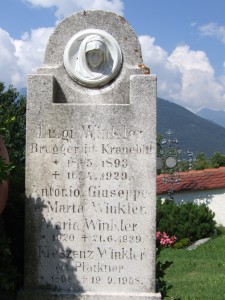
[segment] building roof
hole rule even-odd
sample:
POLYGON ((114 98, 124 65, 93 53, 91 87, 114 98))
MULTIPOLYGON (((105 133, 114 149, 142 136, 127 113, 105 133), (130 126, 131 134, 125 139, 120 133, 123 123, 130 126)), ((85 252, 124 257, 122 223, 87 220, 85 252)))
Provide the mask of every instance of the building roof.
MULTIPOLYGON (((180 183, 173 183, 173 191, 175 192, 193 190, 191 191, 201 190, 216 189, 221 188, 225 188, 225 167, 221 167, 219 168, 200 170, 194 170, 186 172, 180 172, 179 175, 180 179, 180 183)), ((171 186, 170 183, 164 183, 163 178, 166 175, 162 174, 157 176, 157 194, 159 195, 165 193, 170 190, 171 186)))

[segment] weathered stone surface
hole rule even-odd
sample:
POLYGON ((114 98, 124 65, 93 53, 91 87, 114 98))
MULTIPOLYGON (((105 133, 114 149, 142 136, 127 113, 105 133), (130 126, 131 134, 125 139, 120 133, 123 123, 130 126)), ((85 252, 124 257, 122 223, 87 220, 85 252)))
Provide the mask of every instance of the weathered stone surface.
POLYGON ((25 288, 19 294, 19 300, 31 299, 36 300, 65 299, 119 299, 160 299, 160 294, 155 293, 155 204, 156 190, 155 185, 156 163, 156 76, 143 74, 147 71, 142 66, 140 47, 137 37, 125 20, 115 14, 102 11, 87 11, 70 16, 60 23, 51 37, 47 47, 44 66, 39 70, 37 75, 30 75, 28 82, 27 124, 26 168, 26 245, 25 288), (63 52, 66 45, 73 35, 87 28, 105 30, 117 40, 123 56, 123 62, 121 70, 114 79, 105 85, 97 88, 84 87, 72 79, 67 73, 63 64, 63 52))
POLYGON ((125 293, 109 293, 105 294, 95 293, 90 293, 88 292, 83 294, 69 293, 46 292, 40 291, 35 292, 30 290, 31 291, 26 291, 23 296, 22 300, 57 300, 61 299, 66 300, 93 300, 91 299, 100 300, 106 300, 104 299, 111 300, 150 300, 148 299, 155 300, 160 300, 161 298, 160 294, 158 293, 139 293, 135 294, 135 293, 131 294, 125 293))

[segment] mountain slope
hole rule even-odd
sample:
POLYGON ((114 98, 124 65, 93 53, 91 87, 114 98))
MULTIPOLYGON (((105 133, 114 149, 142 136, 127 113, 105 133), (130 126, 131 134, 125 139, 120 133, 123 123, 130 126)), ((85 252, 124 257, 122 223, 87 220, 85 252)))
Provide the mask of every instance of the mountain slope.
POLYGON ((168 101, 158 98, 157 101, 157 133, 161 134, 166 137, 166 132, 170 129, 174 132, 173 136, 179 139, 179 147, 183 150, 190 150, 196 153, 203 152, 207 154, 207 155, 211 155, 215 152, 219 152, 225 155, 225 128, 222 127, 198 116, 184 108, 183 107, 168 101))
POLYGON ((207 108, 203 108, 199 112, 195 113, 199 116, 208 120, 210 120, 218 125, 219 125, 225 128, 225 111, 222 110, 218 111, 212 110, 207 108))

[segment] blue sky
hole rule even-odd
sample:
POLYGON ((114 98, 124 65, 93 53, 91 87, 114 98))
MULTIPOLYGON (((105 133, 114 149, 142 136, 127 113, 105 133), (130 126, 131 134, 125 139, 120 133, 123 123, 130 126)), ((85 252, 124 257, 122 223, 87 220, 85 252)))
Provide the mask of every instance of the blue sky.
POLYGON ((128 0, 8 0, 1 3, 0 18, 0 80, 7 85, 12 84, 19 89, 26 86, 27 74, 35 73, 36 69, 41 66, 47 41, 58 21, 70 14, 85 9, 103 9, 113 11, 125 17, 139 37, 142 48, 144 63, 150 67, 151 72, 158 75, 158 96, 181 105, 193 111, 197 111, 203 107, 225 110, 225 0, 219 0, 128 0))

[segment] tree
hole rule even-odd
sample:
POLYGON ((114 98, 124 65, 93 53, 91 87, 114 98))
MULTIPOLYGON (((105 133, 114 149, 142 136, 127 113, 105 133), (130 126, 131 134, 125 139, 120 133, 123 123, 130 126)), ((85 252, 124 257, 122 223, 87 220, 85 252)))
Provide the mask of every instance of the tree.
POLYGON ((6 145, 10 157, 10 161, 16 166, 17 166, 17 172, 19 167, 21 172, 24 167, 24 163, 25 135, 25 97, 19 95, 15 88, 11 86, 6 91, 4 84, 0 82, 0 134, 4 137, 4 141, 6 145))
POLYGON ((202 170, 210 167, 209 161, 206 155, 207 154, 200 152, 202 153, 199 153, 196 157, 195 162, 193 168, 193 169, 198 170, 202 170))
MULTIPOLYGON (((16 89, 11 86, 7 89, 6 89, 4 84, 0 82, 0 133, 3 137, 7 149, 9 154, 10 162, 14 167, 10 174, 9 196, 6 208, 1 218, 0 231, 1 235, 0 240, 0 250, 2 254, 0 257, 0 266, 4 267, 4 285, 0 279, 0 288, 15 287, 20 284, 17 280, 17 275, 21 273, 20 277, 22 281, 23 263, 23 254, 24 218, 24 202, 25 180, 25 111, 25 97, 19 95, 16 89), (12 253, 11 257, 3 255, 3 249, 10 249, 12 253), (7 262, 9 261, 15 268, 11 268, 7 262), (10 244, 5 244, 9 241, 10 239, 10 244), (18 272, 14 272, 16 268, 18 272)), ((1 174, 5 177, 7 169, 3 160, 2 163, 1 174)))
POLYGON ((224 166, 225 166, 225 155, 223 155, 219 152, 215 152, 211 157, 207 157, 204 153, 199 153, 196 157, 193 169, 197 170, 201 170, 209 168, 218 168, 224 166))
POLYGON ((217 167, 225 166, 225 155, 223 155, 219 152, 215 152, 210 159, 210 164, 212 168, 219 168, 217 167))
POLYGON ((8 194, 8 179, 10 170, 12 169, 9 163, 9 159, 8 152, 6 148, 3 140, 1 134, 0 137, 0 216, 4 210, 5 206, 7 202, 8 194))

